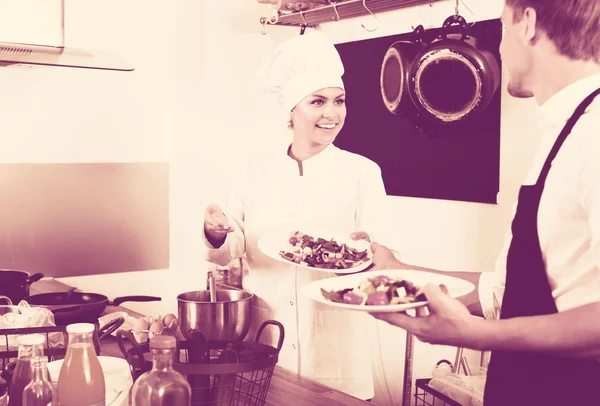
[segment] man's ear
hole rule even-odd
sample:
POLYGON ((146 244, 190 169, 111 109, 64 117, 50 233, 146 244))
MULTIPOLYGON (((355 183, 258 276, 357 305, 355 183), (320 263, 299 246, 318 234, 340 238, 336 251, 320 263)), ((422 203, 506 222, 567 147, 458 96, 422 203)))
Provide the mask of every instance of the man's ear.
POLYGON ((521 30, 521 37, 523 41, 527 44, 533 43, 536 39, 537 29, 536 25, 537 19, 537 15, 536 10, 528 6, 524 11, 522 20, 520 24, 522 25, 521 30))

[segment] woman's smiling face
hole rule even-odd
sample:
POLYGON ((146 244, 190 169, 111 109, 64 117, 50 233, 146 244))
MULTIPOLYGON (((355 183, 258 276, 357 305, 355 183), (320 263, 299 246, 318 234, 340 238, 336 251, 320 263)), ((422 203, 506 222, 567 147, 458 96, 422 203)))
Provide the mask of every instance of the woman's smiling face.
POLYGON ((329 87, 317 91, 306 97, 298 103, 290 113, 295 137, 299 139, 307 141, 311 144, 327 145, 333 142, 344 125, 346 115, 345 94, 343 89, 336 87, 329 87))

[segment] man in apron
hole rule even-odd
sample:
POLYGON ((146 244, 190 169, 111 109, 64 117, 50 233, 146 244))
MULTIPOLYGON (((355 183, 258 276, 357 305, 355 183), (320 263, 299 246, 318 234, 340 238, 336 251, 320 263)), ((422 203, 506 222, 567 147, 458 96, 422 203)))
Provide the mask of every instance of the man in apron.
MULTIPOLYGON (((532 167, 528 181, 521 188, 511 228, 497 273, 467 274, 468 279, 479 279, 478 303, 472 302, 473 295, 454 301, 433 284, 425 287, 429 310, 414 317, 401 313, 372 315, 405 329, 424 342, 493 351, 487 375, 484 406, 545 405, 599 405, 600 399, 597 388, 600 384, 600 33, 600 2, 595 0, 507 0, 502 14, 503 36, 500 52, 510 78, 507 91, 516 98, 535 97, 549 125, 538 157, 532 167), (480 303, 488 319, 493 312, 488 311, 494 296, 489 286, 490 280, 503 287, 499 320, 486 320, 471 316, 472 305, 480 303)), ((373 244, 375 269, 408 267, 396 260, 384 246, 373 244)), ((432 271, 424 268, 407 266, 411 268, 432 271)))

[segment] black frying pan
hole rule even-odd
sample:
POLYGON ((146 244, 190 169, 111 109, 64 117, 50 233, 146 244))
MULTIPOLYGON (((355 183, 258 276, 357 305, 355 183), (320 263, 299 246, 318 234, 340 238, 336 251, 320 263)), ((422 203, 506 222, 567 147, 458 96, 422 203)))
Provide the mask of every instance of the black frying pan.
POLYGON ((417 53, 425 46, 422 41, 422 36, 424 29, 421 24, 414 29, 411 40, 394 42, 388 49, 383 59, 380 74, 380 88, 383 101, 388 111, 395 115, 401 116, 405 115, 414 108, 409 92, 410 69, 417 53))
POLYGON ((500 65, 491 51, 480 48, 477 39, 468 35, 468 24, 462 16, 454 15, 447 18, 443 25, 441 34, 417 54, 410 73, 409 94, 422 116, 434 122, 444 124, 458 124, 475 116, 485 110, 500 85, 501 76, 500 65), (452 26, 459 26, 459 33, 450 33, 452 26))
POLYGON ((88 322, 99 317, 108 305, 117 306, 125 302, 138 302, 161 301, 161 297, 147 296, 130 296, 118 297, 111 301, 105 296, 100 294, 68 291, 70 292, 57 292, 32 295, 26 298, 27 302, 33 305, 39 305, 42 307, 49 307, 60 305, 78 305, 79 309, 71 311, 62 311, 55 314, 55 320, 57 325, 61 325, 80 322, 88 322))

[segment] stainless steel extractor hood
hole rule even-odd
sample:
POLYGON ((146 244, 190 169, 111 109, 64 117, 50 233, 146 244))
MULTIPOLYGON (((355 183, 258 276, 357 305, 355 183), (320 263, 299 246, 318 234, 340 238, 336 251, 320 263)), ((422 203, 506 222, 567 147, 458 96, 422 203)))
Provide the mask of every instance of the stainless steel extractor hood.
POLYGON ((64 28, 64 0, 61 0, 61 14, 60 43, 55 46, 51 46, 10 42, 2 42, 2 38, 0 38, 0 66, 4 66, 17 64, 34 65, 55 66, 64 67, 122 71, 133 71, 134 69, 127 61, 116 55, 103 51, 91 51, 64 46, 65 29, 64 28))

